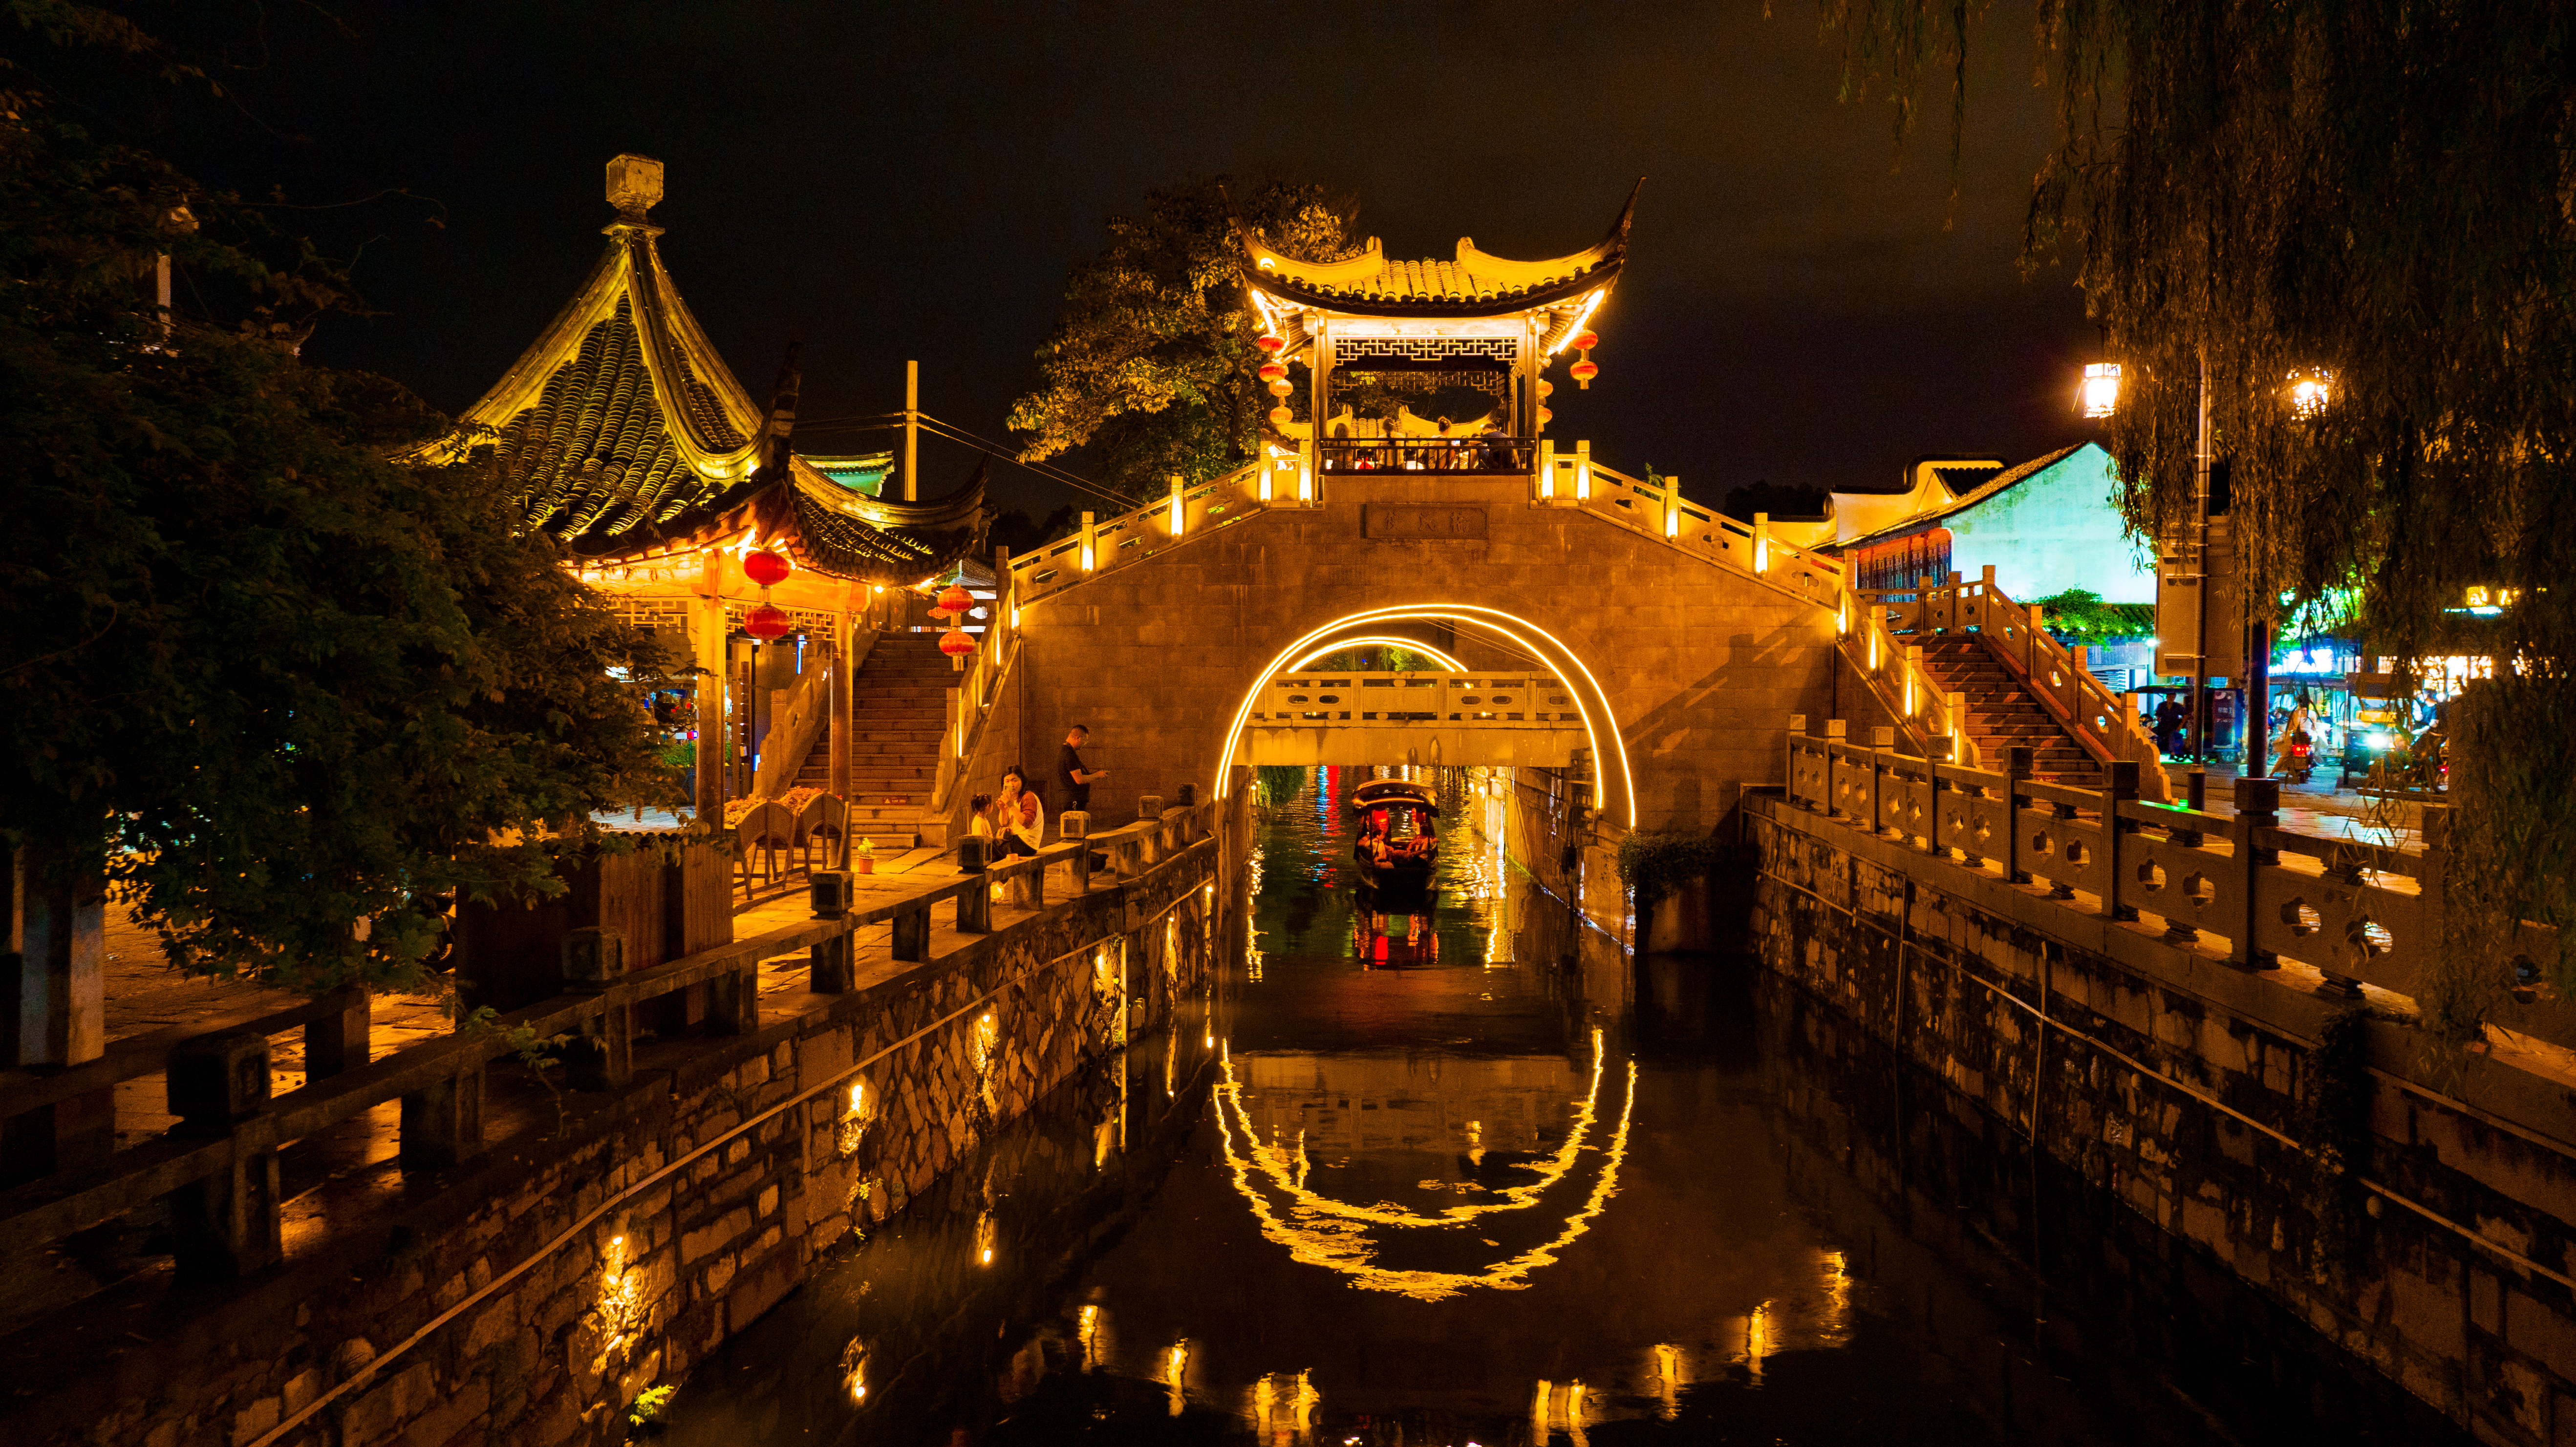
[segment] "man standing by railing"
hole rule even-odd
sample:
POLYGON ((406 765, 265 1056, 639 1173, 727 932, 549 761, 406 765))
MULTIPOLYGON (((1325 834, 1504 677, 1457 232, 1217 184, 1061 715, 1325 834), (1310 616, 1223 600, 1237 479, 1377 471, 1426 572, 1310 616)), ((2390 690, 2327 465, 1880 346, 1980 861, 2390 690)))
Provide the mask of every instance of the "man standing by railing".
POLYGON ((1109 772, 1105 769, 1087 769, 1079 752, 1089 737, 1087 727, 1076 723, 1069 731, 1060 752, 1055 771, 1055 781, 1065 792, 1065 803, 1059 813, 1077 810, 1089 813, 1089 785, 1109 772))

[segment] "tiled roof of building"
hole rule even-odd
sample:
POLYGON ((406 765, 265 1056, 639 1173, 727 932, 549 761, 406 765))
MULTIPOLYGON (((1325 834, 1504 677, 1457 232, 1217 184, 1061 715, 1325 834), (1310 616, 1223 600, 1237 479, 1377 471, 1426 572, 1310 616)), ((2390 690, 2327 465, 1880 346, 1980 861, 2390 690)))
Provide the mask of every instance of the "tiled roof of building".
MULTIPOLYGON (((412 459, 436 464, 470 460, 501 468, 531 527, 562 541, 577 560, 602 561, 670 553, 734 539, 746 529, 790 548, 821 572, 873 582, 911 582, 971 546, 981 510, 981 473, 961 492, 923 503, 887 502, 868 491, 892 468, 887 453, 806 461, 786 453, 784 411, 777 426, 749 398, 670 284, 641 207, 617 194, 621 164, 631 182, 638 159, 622 157, 611 168, 612 200, 623 203, 605 254, 573 299, 492 390, 465 412, 457 433, 413 452, 412 459)), ((651 168, 650 197, 659 196, 659 165, 651 168)))
POLYGON ((1842 542, 1839 546, 1852 547, 1899 535, 1932 525, 1966 510, 2008 488, 2049 469, 2078 451, 2086 444, 2079 443, 2063 447, 1994 473, 1967 492, 1959 494, 1945 505, 1918 513, 1842 542))
POLYGON ((1605 239, 1585 251, 1535 262, 1514 261, 1484 253, 1462 237, 1454 260, 1388 260, 1373 237, 1358 255, 1333 263, 1304 262, 1272 250, 1248 230, 1241 233, 1245 276, 1252 285, 1276 298, 1324 310, 1365 315, 1450 316, 1502 315, 1534 309, 1582 296, 1613 281, 1624 263, 1626 238, 1635 203, 1634 192, 1605 239))

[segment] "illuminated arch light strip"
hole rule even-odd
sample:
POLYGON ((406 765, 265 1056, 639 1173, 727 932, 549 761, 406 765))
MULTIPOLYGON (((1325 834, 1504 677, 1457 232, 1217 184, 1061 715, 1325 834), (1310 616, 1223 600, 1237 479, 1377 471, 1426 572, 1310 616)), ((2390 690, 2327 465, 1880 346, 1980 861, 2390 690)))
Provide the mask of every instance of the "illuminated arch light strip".
POLYGON ((1566 1220, 1565 1228, 1547 1243, 1474 1274, 1420 1270, 1391 1270, 1370 1265, 1371 1248, 1343 1231, 1321 1231, 1285 1224, 1249 1177, 1250 1164, 1237 1154, 1226 1104, 1242 1114, 1247 1138, 1251 1128, 1229 1060, 1223 1066, 1225 1082, 1217 1087, 1221 1144, 1237 1189, 1251 1206, 1265 1236, 1288 1249, 1293 1260, 1339 1272, 1363 1289, 1394 1292, 1425 1301, 1440 1301, 1477 1287, 1504 1290, 1528 1289, 1528 1275, 1558 1259, 1557 1253, 1587 1231, 1616 1189, 1632 1120, 1638 1066, 1630 1060, 1621 1118, 1609 1143, 1601 1173, 1584 1206, 1566 1220))
MULTIPOLYGON (((1589 702, 1580 688, 1573 691, 1597 766, 1611 757, 1601 749, 1600 730, 1605 724, 1610 733, 1624 793, 1627 825, 1635 828, 1636 812, 1632 770, 1606 692, 1588 667, 1561 639, 1518 616, 1473 605, 1394 606, 1344 616, 1312 631, 1273 656, 1244 695, 1229 726, 1215 781, 1216 798, 1226 798, 1242 735, 1263 687, 1295 659, 1341 629, 1390 622, 1430 620, 1464 623, 1499 634, 1563 674, 1562 666, 1545 659, 1539 646, 1512 628, 1518 627, 1545 639, 1582 677, 1592 693, 1589 702)), ((1608 809, 1607 778, 1596 768, 1593 807, 1608 809)))
POLYGON ((1399 647, 1419 652, 1441 664, 1448 672, 1473 672, 1456 658, 1417 640, 1391 636, 1366 636, 1340 640, 1316 649, 1296 661, 1285 666, 1286 671, 1302 670, 1333 653, 1353 648, 1377 646, 1399 647))
MULTIPOLYGON (((1450 1207, 1434 1217, 1388 1208, 1354 1206, 1303 1188, 1301 1171, 1292 1178, 1286 1155, 1275 1146, 1264 1147, 1252 1130, 1247 1111, 1244 1116, 1248 1155, 1282 1191, 1292 1196, 1300 1206, 1315 1212, 1382 1225, 1413 1228, 1459 1225, 1483 1215, 1522 1209, 1537 1203, 1542 1193, 1565 1176, 1573 1167, 1597 1115, 1597 1099, 1604 1063, 1596 1030, 1594 1065, 1587 1096, 1564 1145, 1535 1181, 1500 1191, 1506 1202, 1450 1207)), ((1235 1092, 1236 1108, 1241 1111, 1239 1086, 1235 1092)))

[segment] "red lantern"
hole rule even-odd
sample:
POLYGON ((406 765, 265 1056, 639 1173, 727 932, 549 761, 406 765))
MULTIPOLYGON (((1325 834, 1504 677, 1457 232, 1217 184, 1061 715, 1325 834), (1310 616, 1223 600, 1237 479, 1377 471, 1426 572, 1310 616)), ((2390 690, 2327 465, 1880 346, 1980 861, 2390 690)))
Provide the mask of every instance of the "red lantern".
POLYGON ((1272 426, 1283 431, 1293 420, 1293 414, 1290 408, 1283 405, 1274 407, 1268 415, 1272 426))
POLYGON ((747 578, 756 585, 764 588, 772 586, 786 579, 792 571, 789 561, 778 553, 766 550, 750 552, 743 559, 743 570, 747 578))
POLYGON ((1599 367, 1587 359, 1576 363, 1569 369, 1570 373, 1577 381, 1581 388, 1588 390, 1589 382, 1598 375, 1599 367))
POLYGON ((1265 381, 1278 380, 1287 377, 1287 367, 1281 363, 1274 361, 1263 364, 1258 371, 1259 377, 1265 381))
POLYGON ((745 632, 762 641, 773 641, 791 631, 791 621, 785 611, 763 602, 749 610, 745 617, 743 627, 745 632))
POLYGON ((1552 420, 1552 411, 1542 405, 1538 412, 1539 423, 1543 426, 1552 420))
POLYGON ((1571 346, 1578 351, 1588 351, 1598 346, 1597 334, 1587 329, 1572 340, 1571 346))
POLYGON ((1538 393, 1541 398, 1545 398, 1551 396, 1554 390, 1552 382, 1542 378, 1538 384, 1538 393))
POLYGON ((939 646, 942 652, 951 658, 953 669, 962 669, 966 658, 972 656, 977 650, 977 644, 973 637, 960 628, 953 627, 941 637, 939 646))
POLYGON ((1256 337, 1256 345, 1266 353, 1275 354, 1285 347, 1285 339, 1274 334, 1264 334, 1256 337))
POLYGON ((937 597, 935 611, 938 615, 961 618, 967 615, 974 607, 971 593, 960 583, 953 583, 937 597))
POLYGON ((1293 384, 1282 379, 1271 381, 1268 385, 1268 389, 1272 394, 1283 398, 1292 394, 1295 390, 1293 384))

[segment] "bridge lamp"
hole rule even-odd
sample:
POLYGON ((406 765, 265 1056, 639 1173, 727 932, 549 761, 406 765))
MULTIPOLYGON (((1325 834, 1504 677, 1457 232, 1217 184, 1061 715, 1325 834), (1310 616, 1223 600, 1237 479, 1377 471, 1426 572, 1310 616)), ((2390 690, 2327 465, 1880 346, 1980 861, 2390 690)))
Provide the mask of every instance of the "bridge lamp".
POLYGON ((1182 478, 1175 473, 1170 480, 1169 509, 1168 522, 1170 534, 1177 539, 1183 535, 1185 520, 1182 478))
POLYGON ((2088 419, 2101 419, 2111 417, 2116 409, 2122 382, 2122 367, 2115 363, 2094 363, 2085 365, 2079 387, 2078 397, 2080 412, 2088 419))

